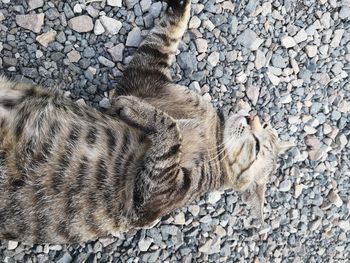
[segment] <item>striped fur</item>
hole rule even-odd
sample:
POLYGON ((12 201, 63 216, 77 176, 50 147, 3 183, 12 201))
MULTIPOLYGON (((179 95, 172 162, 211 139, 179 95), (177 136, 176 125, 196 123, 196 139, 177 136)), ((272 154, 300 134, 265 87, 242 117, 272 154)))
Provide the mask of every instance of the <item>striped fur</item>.
POLYGON ((190 13, 190 0, 178 1, 169 1, 168 8, 160 22, 143 41, 124 72, 124 76, 116 92, 110 112, 103 114, 89 106, 80 106, 63 97, 59 92, 36 86, 16 83, 0 78, 0 238, 17 240, 29 243, 77 243, 93 239, 113 232, 148 226, 160 217, 175 209, 191 202, 205 192, 216 189, 231 188, 242 191, 258 185, 256 193, 264 191, 268 176, 273 170, 277 156, 276 136, 268 129, 262 129, 257 121, 250 129, 241 127, 241 122, 234 119, 242 115, 235 115, 225 123, 221 122, 214 108, 198 95, 181 86, 172 83, 169 69, 179 42, 186 29, 190 13), (260 136, 260 156, 256 151, 256 141, 252 140, 253 136, 260 136), (263 177, 254 177, 259 168, 263 177))

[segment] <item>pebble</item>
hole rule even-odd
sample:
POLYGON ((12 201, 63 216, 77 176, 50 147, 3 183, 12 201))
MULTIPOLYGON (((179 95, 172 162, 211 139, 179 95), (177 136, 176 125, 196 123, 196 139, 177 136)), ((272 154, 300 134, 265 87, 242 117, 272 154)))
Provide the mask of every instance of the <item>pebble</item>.
POLYGON ((101 22, 107 32, 108 33, 112 35, 118 34, 120 30, 122 27, 122 23, 116 19, 105 16, 101 16, 100 19, 101 22))
POLYGON ((63 253, 61 257, 60 256, 56 262, 59 263, 68 263, 72 262, 73 259, 69 252, 64 252, 66 253, 63 253))
POLYGON ((99 106, 102 108, 107 109, 111 107, 111 104, 108 98, 104 98, 99 102, 99 106))
POLYGON ((70 19, 68 22, 68 26, 73 30, 80 33, 89 32, 93 30, 93 23, 92 18, 86 15, 82 15, 70 19))
POLYGON ((306 51, 307 55, 311 58, 316 56, 317 55, 317 51, 318 49, 316 45, 307 45, 306 47, 306 51))
POLYGON ((252 51, 254 51, 258 49, 260 45, 264 42, 264 40, 259 38, 258 37, 256 33, 250 29, 247 29, 243 31, 237 38, 238 43, 251 50, 252 51))
POLYGON ((256 69, 260 69, 265 66, 266 62, 265 54, 261 51, 259 49, 256 51, 255 60, 255 65, 256 69))
POLYGON ((185 216, 183 212, 179 212, 174 218, 174 223, 177 225, 184 225, 185 223, 185 216))
POLYGON ((305 30, 304 29, 300 29, 300 31, 293 37, 295 42, 296 42, 296 44, 306 41, 308 36, 305 30))
POLYGON ((340 42, 345 31, 344 29, 338 29, 334 31, 333 38, 330 44, 331 47, 335 48, 339 46, 340 42))
POLYGON ((107 5, 115 7, 122 7, 122 0, 107 0, 107 5))
POLYGON ((115 63, 102 56, 99 56, 98 59, 99 62, 103 65, 107 67, 110 67, 111 68, 115 66, 115 63))
POLYGON ((285 37, 284 35, 281 39, 281 43, 283 47, 284 46, 286 48, 290 48, 296 46, 296 42, 294 38, 286 35, 285 37))
POLYGON ((138 27, 134 27, 129 33, 127 37, 126 44, 126 46, 137 47, 139 46, 142 40, 141 31, 138 27))
POLYGON ((208 195, 207 202, 211 204, 214 204, 218 202, 221 198, 221 193, 217 191, 212 191, 214 192, 210 192, 208 195))
POLYGON ((196 16, 194 16, 190 19, 189 24, 189 29, 199 28, 201 24, 201 20, 196 16))
POLYGON ((342 200, 336 191, 333 190, 329 193, 328 198, 331 202, 333 204, 337 207, 341 207, 343 205, 343 201, 342 200))
POLYGON ((79 4, 75 4, 73 8, 73 12, 79 14, 81 14, 83 10, 81 5, 79 4))
POLYGON ((105 31, 105 30, 100 20, 98 18, 95 22, 94 29, 94 34, 96 35, 100 35, 104 33, 105 31))
POLYGON ((57 34, 57 32, 53 30, 51 30, 47 32, 40 35, 36 37, 36 39, 40 44, 46 48, 47 48, 50 43, 54 41, 57 34))
POLYGON ((150 246, 153 242, 154 241, 150 238, 143 238, 145 239, 140 239, 138 243, 138 246, 139 250, 143 252, 148 251, 148 250, 150 246))
POLYGON ((138 3, 138 0, 125 0, 125 2, 128 10, 129 9, 130 9, 134 7, 134 5, 138 3))
POLYGON ((45 14, 41 13, 42 14, 34 14, 20 15, 16 15, 16 24, 19 26, 32 31, 35 33, 39 33, 41 30, 43 23, 44 25, 44 20, 45 14))
POLYGON ((44 0, 29 0, 28 3, 28 11, 34 10, 43 6, 44 4, 44 0))
POLYGON ((258 101, 260 91, 259 87, 251 85, 247 87, 247 91, 246 92, 247 96, 251 101, 253 105, 256 105, 258 101))
POLYGON ((124 48, 124 44, 120 43, 113 47, 108 49, 107 51, 111 56, 114 62, 119 62, 123 60, 123 54, 124 48))
POLYGON ((217 52, 215 52, 211 53, 208 57, 208 59, 207 59, 209 64, 214 67, 218 64, 220 56, 221 55, 217 52))
POLYGON ((200 38, 198 39, 196 39, 195 42, 198 53, 203 53, 207 52, 208 46, 207 40, 200 38))
POLYGON ((280 81, 280 78, 276 76, 270 72, 268 72, 266 73, 272 84, 276 86, 279 85, 280 81))
POLYGON ((16 241, 10 241, 12 240, 8 241, 8 243, 7 247, 9 250, 13 250, 17 248, 18 244, 18 242, 16 241))
POLYGON ((281 182, 279 186, 279 190, 282 192, 287 192, 291 189, 292 183, 290 180, 285 180, 281 182))
POLYGON ((79 61, 81 58, 81 56, 79 52, 75 50, 70 51, 68 54, 67 52, 67 56, 69 60, 71 63, 75 63, 79 61))

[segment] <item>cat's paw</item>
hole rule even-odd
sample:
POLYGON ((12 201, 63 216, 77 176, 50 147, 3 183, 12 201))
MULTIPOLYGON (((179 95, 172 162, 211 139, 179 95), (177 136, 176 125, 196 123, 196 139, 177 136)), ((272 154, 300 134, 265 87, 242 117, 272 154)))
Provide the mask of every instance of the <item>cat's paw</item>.
POLYGON ((150 134, 154 129, 153 124, 150 120, 150 116, 153 116, 155 111, 154 107, 143 101, 135 97, 131 96, 121 96, 116 98, 113 107, 114 115, 118 117, 129 125, 142 130, 150 134))

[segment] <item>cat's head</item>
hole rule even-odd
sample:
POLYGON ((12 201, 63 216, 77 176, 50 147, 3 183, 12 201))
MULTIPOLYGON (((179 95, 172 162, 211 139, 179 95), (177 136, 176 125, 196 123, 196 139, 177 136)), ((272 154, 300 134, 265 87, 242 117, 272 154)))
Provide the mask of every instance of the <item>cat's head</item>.
POLYGON ((230 116, 225 123, 223 138, 223 147, 225 148, 226 160, 228 171, 228 180, 225 186, 241 192, 248 189, 254 181, 259 184, 266 184, 270 175, 275 169, 279 155, 294 145, 292 144, 279 141, 277 132, 267 123, 261 123, 257 116, 253 117, 243 112, 239 112, 230 116))
POLYGON ((257 116, 253 117, 242 111, 229 117, 225 123, 223 138, 223 146, 225 150, 225 161, 228 172, 226 178, 224 187, 233 189, 243 193, 242 197, 244 202, 250 205, 252 215, 261 223, 263 223, 263 209, 265 197, 265 193, 266 185, 270 176, 274 172, 277 162, 278 156, 294 145, 293 143, 283 142, 279 140, 277 132, 267 123, 261 123, 257 116))

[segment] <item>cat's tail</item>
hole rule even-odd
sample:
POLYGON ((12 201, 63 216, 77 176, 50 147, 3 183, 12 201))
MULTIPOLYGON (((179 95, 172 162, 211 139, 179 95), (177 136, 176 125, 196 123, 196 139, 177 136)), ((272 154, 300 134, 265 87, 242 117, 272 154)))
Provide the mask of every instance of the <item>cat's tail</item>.
POLYGON ((129 65, 129 67, 141 66, 142 67, 148 67, 148 69, 154 69, 162 71, 167 69, 171 64, 173 62, 176 50, 181 39, 186 30, 190 15, 191 0, 168 0, 168 7, 158 24, 151 30, 149 34, 141 44, 129 65))

